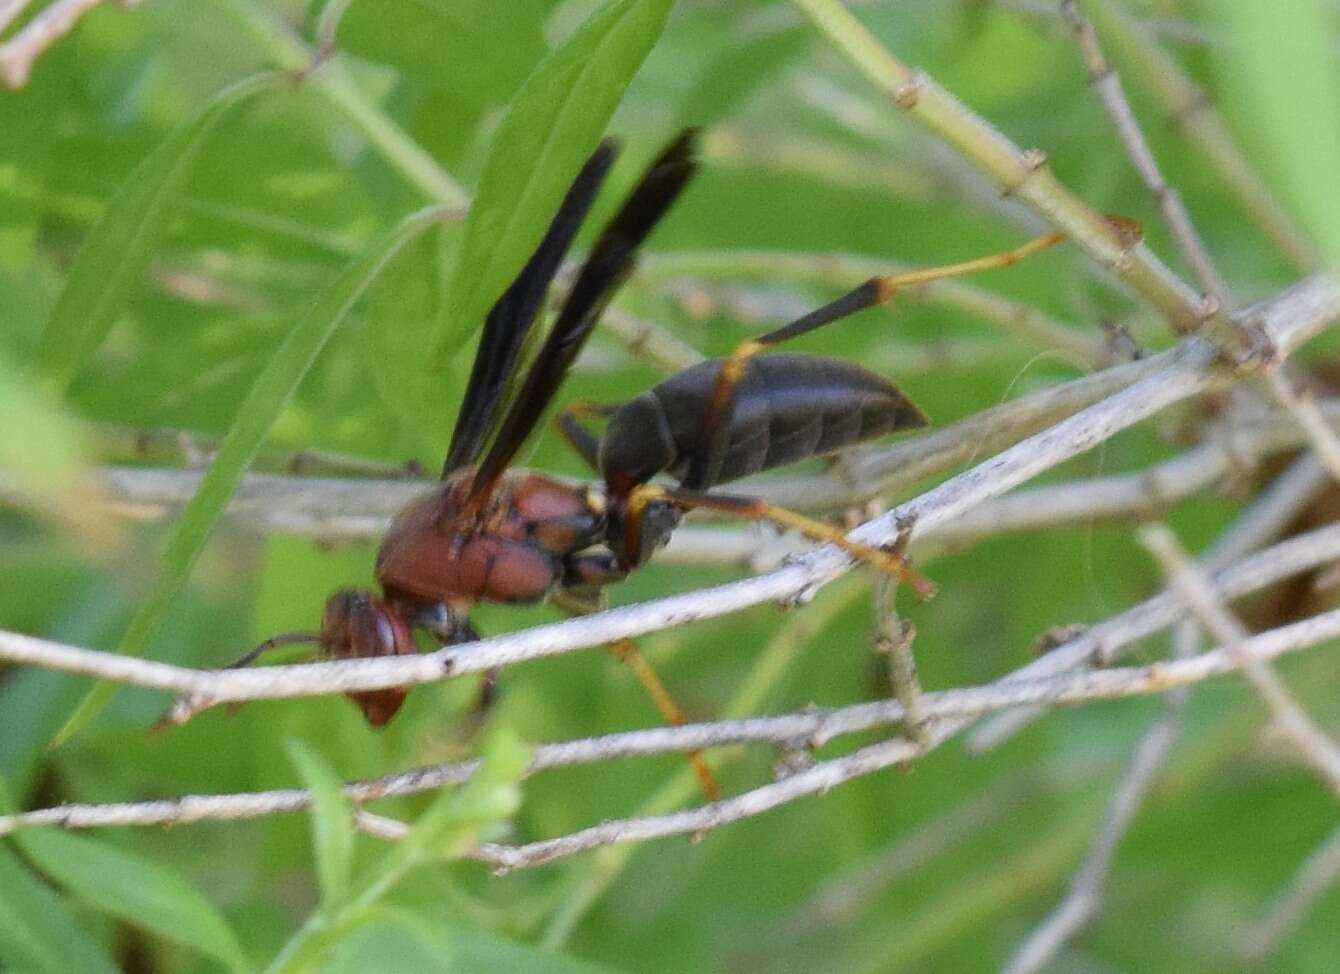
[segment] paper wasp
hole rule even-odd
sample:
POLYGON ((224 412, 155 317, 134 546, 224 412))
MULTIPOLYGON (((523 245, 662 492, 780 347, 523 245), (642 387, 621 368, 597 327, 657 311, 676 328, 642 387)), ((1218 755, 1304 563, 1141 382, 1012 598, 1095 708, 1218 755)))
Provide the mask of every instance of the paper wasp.
MULTIPOLYGON (((1059 240, 1053 233, 1006 253, 951 266, 871 279, 838 299, 776 330, 741 345, 731 356, 694 365, 619 406, 577 403, 559 415, 559 429, 601 478, 597 484, 576 484, 509 467, 550 404, 612 295, 634 269, 637 249, 678 198, 695 172, 695 130, 686 130, 655 159, 597 240, 522 379, 524 348, 541 317, 546 294, 617 153, 613 141, 604 141, 582 167, 533 255, 488 313, 438 486, 411 502, 395 518, 379 550, 375 572, 382 594, 346 588, 328 598, 319 635, 296 633, 271 639, 238 662, 243 664, 274 645, 317 640, 328 659, 414 654, 416 628, 449 645, 477 639, 467 615, 474 602, 526 603, 561 593, 591 593, 626 576, 667 541, 686 509, 709 508, 787 524, 907 580, 925 597, 932 589, 896 555, 850 541, 837 529, 754 498, 715 493, 710 489, 738 478, 927 424, 923 413, 887 379, 839 358, 797 353, 757 353, 886 300, 906 285, 1006 264, 1059 240), (580 421, 597 415, 608 420, 602 435, 595 436, 580 421), (678 486, 651 483, 658 474, 668 474, 678 486)), ((394 688, 350 694, 372 724, 383 725, 399 710, 407 691, 394 688)))

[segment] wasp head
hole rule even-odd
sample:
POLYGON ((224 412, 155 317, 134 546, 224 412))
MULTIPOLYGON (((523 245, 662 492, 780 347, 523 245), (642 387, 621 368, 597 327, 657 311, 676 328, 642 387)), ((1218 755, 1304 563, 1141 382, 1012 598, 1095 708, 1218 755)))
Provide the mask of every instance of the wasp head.
MULTIPOLYGON (((363 590, 345 589, 337 592, 328 599, 324 610, 321 633, 321 644, 327 658, 339 660, 414 654, 417 649, 408 624, 381 599, 363 590)), ((353 692, 347 694, 362 710, 370 724, 381 727, 392 718, 403 703, 408 691, 401 688, 387 688, 378 690, 353 692)))

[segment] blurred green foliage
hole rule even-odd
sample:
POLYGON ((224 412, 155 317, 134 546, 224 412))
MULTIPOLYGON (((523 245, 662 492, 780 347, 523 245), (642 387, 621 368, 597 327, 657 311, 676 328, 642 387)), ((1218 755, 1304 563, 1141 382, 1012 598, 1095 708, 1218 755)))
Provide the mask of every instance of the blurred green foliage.
MULTIPOLYGON (((854 254, 919 265, 976 256, 1025 239, 1028 219, 869 92, 786 3, 641 0, 353 0, 338 23, 321 3, 157 0, 132 9, 100 8, 42 57, 24 90, 0 94, 0 471, 11 506, 0 512, 0 627, 209 667, 273 632, 312 627, 331 588, 368 583, 375 548, 238 535, 218 515, 259 447, 319 448, 435 469, 445 448, 478 318, 533 245, 580 160, 607 130, 627 146, 590 225, 608 216, 644 161, 682 124, 706 126, 704 171, 648 249, 729 258, 745 249, 854 254), (206 492, 175 524, 128 527, 119 540, 82 514, 93 464, 127 460, 107 430, 162 426, 227 440, 206 492), (469 196, 480 202, 465 221, 439 224, 409 215, 469 196), (311 70, 311 58, 332 39, 336 56, 311 70)), ((309 785, 322 797, 312 822, 302 816, 72 836, 32 832, 0 847, 0 964, 23 970, 243 971, 282 957, 291 970, 976 970, 999 964, 1061 894, 1129 752, 1158 705, 1134 700, 1054 714, 997 753, 975 759, 951 744, 906 773, 877 775, 704 837, 612 850, 498 878, 457 857, 469 842, 511 820, 513 840, 543 837, 694 796, 682 760, 668 757, 549 772, 517 786, 519 744, 490 738, 491 773, 465 791, 382 802, 375 810, 417 823, 414 842, 390 846, 354 832, 332 783, 458 756, 454 727, 474 688, 456 682, 418 689, 393 725, 377 733, 342 699, 255 704, 147 738, 164 698, 128 689, 89 707, 88 682, 38 671, 0 673, 0 764, 20 807, 309 785), (909 836, 932 834, 973 802, 990 814, 841 914, 815 915, 815 892, 909 836), (48 749, 81 700, 88 727, 48 749)), ((1260 707, 1233 680, 1196 691, 1183 741, 1119 853, 1101 920, 1063 956, 1063 967, 1215 972, 1233 966, 1232 939, 1332 826, 1333 806, 1317 782, 1258 746, 1260 707)), ((856 7, 873 32, 1024 146, 1044 147, 1057 174, 1099 209, 1139 219, 1153 248, 1178 267, 1168 236, 1093 98, 1067 33, 1031 4, 917 2, 856 7)), ((1122 526, 1088 525, 990 542, 926 566, 942 596, 906 607, 927 687, 986 682, 1022 662, 1048 626, 1100 619, 1152 591, 1157 574, 1122 526)), ((888 692, 870 651, 868 584, 858 573, 788 616, 768 607, 646 638, 642 649, 695 717, 847 703, 888 692)), ((1186 26, 1165 43, 1196 81, 1224 92, 1223 113, 1288 207, 1335 254, 1335 36, 1288 32, 1298 77, 1261 57, 1236 57, 1266 5, 1200 24, 1194 4, 1148 0, 1134 11, 1147 23, 1186 26)), ((1077 364, 943 305, 911 300, 806 338, 800 345, 876 364, 942 424, 1077 372, 1077 364), (945 346, 943 363, 912 370, 887 348, 945 346), (991 355, 957 356, 970 343, 991 343, 991 355)), ((1128 50, 1112 49, 1136 112, 1239 300, 1266 296, 1294 275, 1201 151, 1176 131, 1128 50)), ((629 673, 593 651, 508 670, 494 723, 520 741, 558 740, 656 723, 629 673)), ((721 353, 769 321, 838 293, 788 279, 709 284, 707 305, 632 282, 620 301, 707 353, 721 353)), ((1158 343, 1159 329, 1072 251, 1061 248, 979 282, 1085 329, 1118 317, 1158 343)), ((659 374, 612 335, 598 334, 563 395, 620 399, 659 374)), ((1138 469, 1174 452, 1169 421, 1132 431, 1055 472, 1056 479, 1138 469)), ((1332 970, 1340 896, 1323 899, 1277 960, 1290 971, 1332 970)), ((610 593, 620 603, 702 586, 737 573, 651 566, 610 593)), ((1337 677, 1322 651, 1285 665, 1321 722, 1335 725, 1337 677)), ((1188 500, 1172 516, 1189 545, 1208 542, 1242 505, 1239 495, 1188 500)), ((732 751, 721 778, 732 793, 769 779, 775 754, 732 751)), ((480 607, 475 624, 491 634, 556 617, 553 610, 480 607)), ((527 466, 581 475, 579 463, 546 431, 525 452, 527 466)))

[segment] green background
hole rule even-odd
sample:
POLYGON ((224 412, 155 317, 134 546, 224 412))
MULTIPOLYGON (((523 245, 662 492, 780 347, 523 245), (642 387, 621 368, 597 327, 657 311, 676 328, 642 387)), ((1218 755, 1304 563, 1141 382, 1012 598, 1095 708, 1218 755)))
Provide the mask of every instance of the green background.
MULTIPOLYGON (((242 534, 213 519, 246 464, 313 447, 433 469, 441 462, 479 317, 537 238, 574 169, 605 130, 626 144, 591 225, 607 216, 644 161, 683 124, 705 126, 703 171, 647 250, 699 264, 690 279, 635 278, 619 302, 711 355, 858 282, 743 273, 747 251, 847 254, 918 265, 970 258, 1026 240, 1031 219, 863 84, 800 13, 782 2, 619 1, 354 0, 336 30, 337 60, 309 73, 321 5, 157 1, 98 10, 40 60, 26 89, 0 94, 0 469, 23 502, 0 512, 0 626, 71 643, 214 667, 274 632, 312 626, 333 587, 368 584, 376 548, 242 534), (130 523, 117 533, 86 507, 89 464, 132 461, 126 430, 162 427, 227 439, 209 494, 174 525, 130 523), (472 217, 403 239, 394 228, 420 207, 479 198, 472 217), (279 73, 218 101, 230 84, 270 69, 279 73)), ((1157 701, 1101 703, 1053 714, 997 752, 974 758, 955 741, 906 771, 877 774, 705 836, 598 853, 499 878, 456 856, 481 833, 525 842, 645 810, 671 779, 692 804, 683 761, 669 756, 547 772, 516 788, 513 746, 654 725, 658 718, 628 672, 603 652, 584 652, 507 670, 489 746, 498 774, 470 796, 398 798, 375 809, 424 826, 427 851, 388 873, 386 844, 347 832, 347 812, 330 800, 312 846, 310 816, 88 833, 69 843, 40 834, 0 847, 0 962, 17 969, 187 971, 265 967, 316 910, 348 922, 287 965, 339 970, 973 970, 999 965, 1058 900, 1157 701), (899 847, 902 864, 835 914, 820 909, 822 890, 899 847)), ((1234 679, 1195 692, 1180 741, 1119 851, 1099 921, 1062 954, 1057 970, 1220 971, 1240 966, 1233 940, 1334 824, 1332 798, 1262 733, 1262 708, 1234 679)), ((129 689, 89 704, 89 681, 13 668, 0 673, 0 767, 19 807, 328 784, 464 755, 455 726, 474 689, 463 680, 419 689, 390 728, 374 732, 343 699, 258 703, 149 738, 165 697, 129 689), (50 746, 82 700, 80 727, 50 746)), ((855 7, 875 35, 1023 146, 1044 148, 1057 175, 1098 210, 1136 218, 1153 250, 1178 267, 1166 232, 1095 100, 1068 32, 1030 4, 910 2, 855 7)), ((1253 8, 1156 1, 1136 7, 1180 65, 1210 90, 1233 135, 1323 251, 1335 252, 1335 131, 1335 36, 1320 4, 1288 3, 1264 26, 1253 8), (1268 28, 1275 58, 1238 55, 1268 28)), ((906 605, 925 687, 984 683, 1027 661, 1037 636, 1055 624, 1098 621, 1155 591, 1159 575, 1126 526, 1087 524, 991 541, 923 565, 942 590, 934 602, 906 605)), ((741 687, 767 680, 757 713, 854 702, 888 693, 872 644, 867 577, 858 572, 790 614, 767 606, 643 639, 643 649, 693 717, 721 716, 741 687)), ((798 342, 884 370, 941 425, 1081 372, 1083 365, 943 304, 908 299, 798 342)), ((1264 298, 1297 276, 1205 156, 1178 131, 1127 50, 1111 49, 1158 157, 1239 299, 1264 298)), ((1157 323, 1067 246, 977 282, 1086 330, 1117 319, 1155 347, 1170 344, 1157 323)), ((1137 470, 1175 453, 1199 416, 1194 405, 1127 433, 1049 475, 1056 480, 1137 470)), ((599 331, 561 397, 627 398, 661 374, 613 335, 599 331)), ((1291 971, 1332 970, 1340 898, 1325 897, 1274 961, 1291 971)), ((1190 548, 1209 543, 1253 492, 1249 482, 1178 504, 1170 520, 1190 548)), ((619 605, 739 576, 740 571, 652 565, 610 593, 619 605)), ((1335 669, 1324 649, 1281 666, 1323 725, 1337 718, 1335 669)), ((779 755, 754 746, 730 753, 721 781, 732 794, 768 781, 779 755)), ((559 617, 553 609, 479 607, 474 623, 488 635, 559 617)), ((526 466, 580 476, 581 466, 547 429, 523 453, 526 466)), ((1290 589, 1249 606, 1253 626, 1291 621, 1302 596, 1290 589)), ((1308 354, 1322 364, 1335 343, 1323 338, 1308 354)), ((826 758, 874 737, 828 745, 826 758)))

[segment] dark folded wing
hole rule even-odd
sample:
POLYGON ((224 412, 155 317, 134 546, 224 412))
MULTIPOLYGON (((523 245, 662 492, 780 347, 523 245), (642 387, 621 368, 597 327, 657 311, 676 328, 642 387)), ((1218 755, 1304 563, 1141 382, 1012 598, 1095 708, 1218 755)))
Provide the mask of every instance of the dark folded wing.
POLYGON ((696 169, 694 154, 697 130, 687 128, 652 163, 613 220, 603 230, 573 286, 566 301, 498 430, 474 480, 471 495, 475 499, 487 496, 545 411, 613 293, 633 269, 636 249, 673 204, 696 169))
POLYGON ((541 242, 522 270, 488 313, 443 469, 443 478, 478 458, 489 432, 497 424, 499 410, 504 404, 504 391, 541 310, 547 292, 561 262, 586 215, 618 150, 612 141, 604 141, 596 148, 573 182, 541 242))

